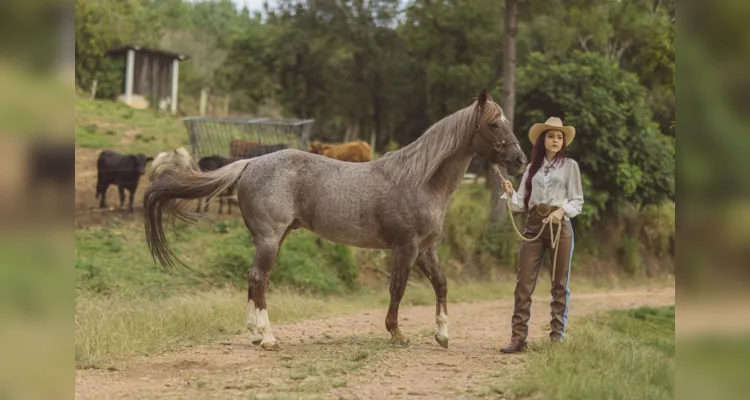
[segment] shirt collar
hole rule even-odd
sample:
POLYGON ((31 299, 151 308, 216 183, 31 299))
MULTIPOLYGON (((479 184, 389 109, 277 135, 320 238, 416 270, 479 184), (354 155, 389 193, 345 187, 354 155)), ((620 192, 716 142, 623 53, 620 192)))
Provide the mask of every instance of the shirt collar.
POLYGON ((557 169, 557 167, 558 166, 554 165, 554 158, 553 161, 548 161, 546 157, 547 156, 543 157, 543 162, 542 167, 548 170, 555 169, 557 169))

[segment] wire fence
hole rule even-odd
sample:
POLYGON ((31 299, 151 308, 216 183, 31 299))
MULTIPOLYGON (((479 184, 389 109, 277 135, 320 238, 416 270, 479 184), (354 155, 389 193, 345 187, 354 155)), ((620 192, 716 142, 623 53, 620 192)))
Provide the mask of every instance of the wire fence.
POLYGON ((291 148, 307 150, 314 119, 249 118, 231 117, 207 117, 187 117, 182 119, 186 127, 193 156, 197 160, 206 156, 218 155, 226 157, 230 157, 230 141, 239 139, 264 145, 286 144, 291 148))

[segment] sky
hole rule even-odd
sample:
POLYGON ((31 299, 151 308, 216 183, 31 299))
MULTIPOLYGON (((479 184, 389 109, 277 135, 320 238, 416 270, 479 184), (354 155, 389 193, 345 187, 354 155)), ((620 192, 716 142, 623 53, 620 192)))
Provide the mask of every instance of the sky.
MULTIPOLYGON (((246 5, 248 9, 251 13, 254 11, 262 11, 263 7, 263 0, 231 0, 237 5, 237 9, 240 10, 246 5)), ((269 6, 273 6, 275 2, 274 0, 267 0, 269 6)))

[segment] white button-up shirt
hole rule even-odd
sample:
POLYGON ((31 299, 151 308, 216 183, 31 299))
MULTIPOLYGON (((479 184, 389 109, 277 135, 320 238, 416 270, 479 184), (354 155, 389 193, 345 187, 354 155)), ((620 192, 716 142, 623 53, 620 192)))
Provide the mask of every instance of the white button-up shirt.
MULTIPOLYGON (((529 208, 539 204, 561 207, 565 210, 565 219, 573 218, 581 213, 584 201, 580 171, 577 162, 569 158, 565 158, 563 164, 556 167, 545 158, 542 165, 532 179, 532 191, 529 202, 529 208)), ((512 211, 517 212, 524 211, 525 182, 528 178, 529 169, 524 174, 518 191, 513 192, 510 203, 512 211)), ((507 194, 503 193, 502 198, 507 198, 507 194)))

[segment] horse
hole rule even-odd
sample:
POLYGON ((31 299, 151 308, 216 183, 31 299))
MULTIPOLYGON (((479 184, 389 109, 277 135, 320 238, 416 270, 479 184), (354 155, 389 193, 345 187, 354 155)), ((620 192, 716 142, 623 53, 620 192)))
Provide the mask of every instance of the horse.
POLYGON ((359 140, 340 144, 323 144, 318 141, 313 142, 310 147, 310 151, 311 153, 323 155, 327 157, 343 161, 358 162, 366 162, 371 161, 371 146, 366 142, 359 140))
MULTIPOLYGON (((255 253, 248 274, 248 287, 246 328, 250 331, 252 342, 266 350, 280 350, 272 331, 267 306, 266 294, 271 272, 286 237, 294 229, 306 229, 332 242, 363 248, 390 250, 391 256, 390 304, 384 321, 392 344, 406 346, 410 341, 399 328, 398 311, 412 266, 414 262, 431 282, 436 298, 436 331, 433 337, 441 347, 448 348, 447 281, 438 264, 437 246, 452 195, 459 185, 473 155, 478 155, 505 167, 508 173, 515 176, 521 175, 528 162, 500 106, 494 102, 485 88, 472 103, 435 123, 411 144, 371 162, 353 163, 331 159, 295 149, 284 150, 256 158, 238 161, 211 172, 201 172, 193 165, 186 169, 172 167, 162 168, 144 195, 144 224, 146 241, 153 260, 165 268, 172 268, 179 261, 166 240, 164 215, 194 222, 195 218, 183 205, 191 199, 215 195, 235 183, 242 217, 255 245, 255 253)), ((177 164, 183 161, 165 157, 155 162, 177 164)))
POLYGON ((241 139, 231 139, 229 146, 230 154, 230 158, 247 158, 247 154, 254 148, 255 148, 263 145, 257 142, 252 142, 247 140, 241 139))

